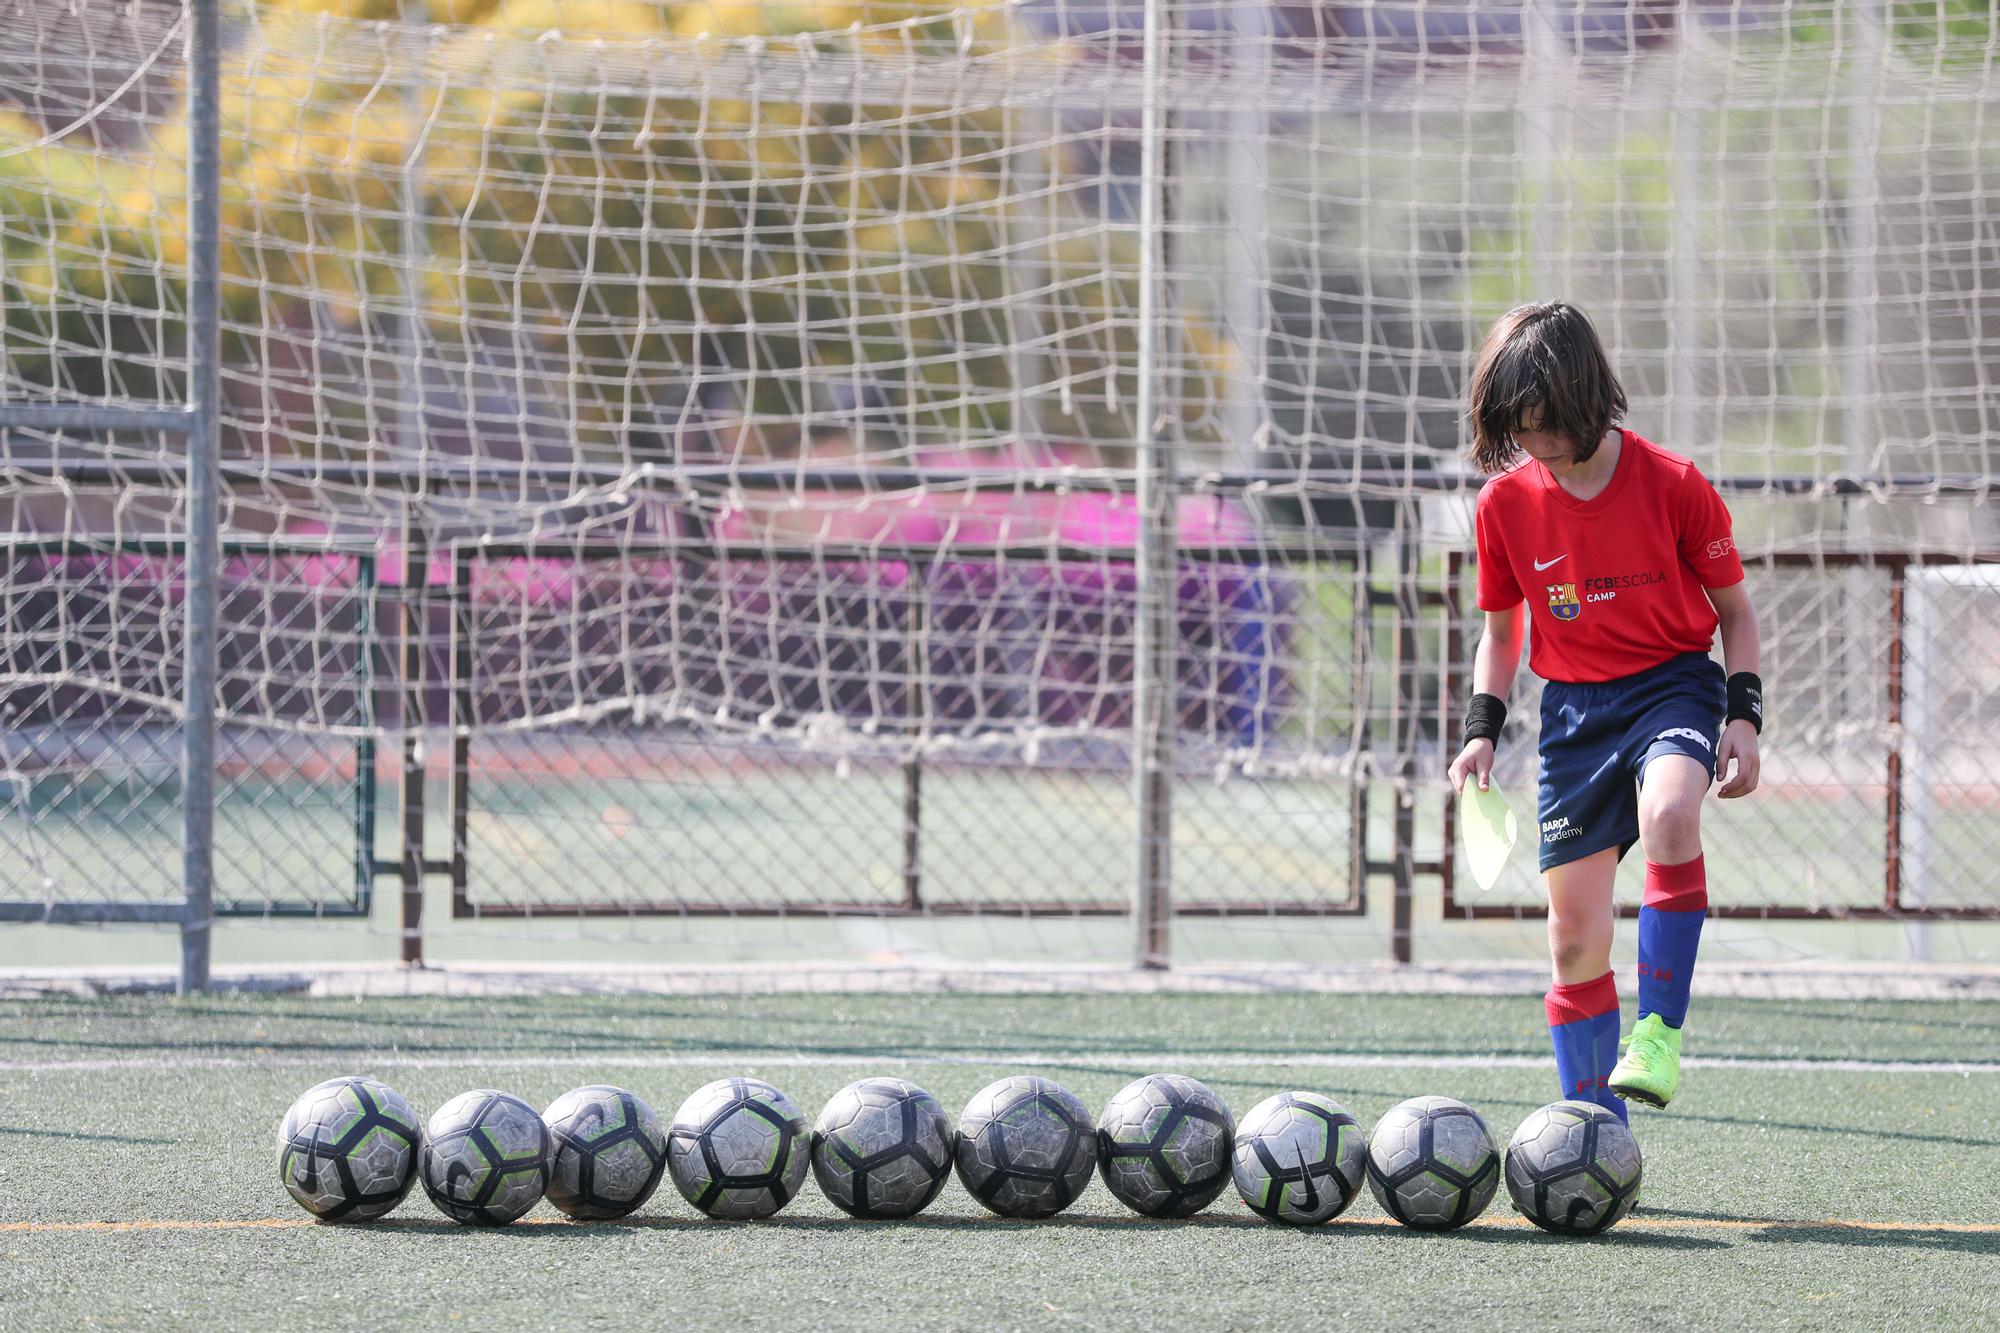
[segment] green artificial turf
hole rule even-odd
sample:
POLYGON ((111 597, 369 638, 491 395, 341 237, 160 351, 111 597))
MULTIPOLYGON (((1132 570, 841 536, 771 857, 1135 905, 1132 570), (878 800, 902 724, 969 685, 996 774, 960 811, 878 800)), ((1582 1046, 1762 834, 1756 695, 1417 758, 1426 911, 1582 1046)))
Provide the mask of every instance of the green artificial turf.
POLYGON ((700 1083, 734 1072, 770 1078, 810 1113, 849 1079, 894 1073, 929 1087, 954 1112, 991 1079, 1031 1070, 1060 1080, 1096 1109, 1137 1072, 1172 1069, 1205 1079, 1240 1114, 1268 1093, 1296 1086, 1334 1095, 1367 1125, 1402 1097, 1435 1091, 1465 1098, 1501 1138, 1553 1092, 1538 1004, 1527 999, 1313 996, 542 998, 368 1001, 257 997, 0 1002, 0 1327, 668 1327, 684 1323, 897 1328, 1351 1325, 1618 1326, 1992 1325, 2000 1319, 1999 1072, 1918 1069, 1918 1062, 1989 1062, 2000 1049, 2000 1004, 1701 1001, 1688 1043, 1694 1063, 1672 1111, 1634 1114, 1647 1162, 1643 1210, 1600 1239, 1562 1240, 1517 1224, 1503 1191, 1483 1221, 1446 1236, 1390 1226, 1365 1192, 1343 1220, 1307 1233, 1255 1221, 1231 1193, 1187 1223, 1135 1219, 1098 1184, 1062 1219, 1032 1224, 988 1218, 957 1184, 912 1223, 857 1223, 836 1212, 811 1185, 777 1220, 736 1225, 704 1221, 667 1184, 631 1225, 561 1223, 547 1206, 497 1234, 447 1224, 417 1191, 385 1225, 77 1229, 87 1222, 303 1220, 276 1180, 271 1136, 296 1093, 337 1072, 375 1072, 427 1113, 459 1090, 495 1085, 543 1105, 576 1084, 605 1080, 633 1088, 666 1117, 700 1083))

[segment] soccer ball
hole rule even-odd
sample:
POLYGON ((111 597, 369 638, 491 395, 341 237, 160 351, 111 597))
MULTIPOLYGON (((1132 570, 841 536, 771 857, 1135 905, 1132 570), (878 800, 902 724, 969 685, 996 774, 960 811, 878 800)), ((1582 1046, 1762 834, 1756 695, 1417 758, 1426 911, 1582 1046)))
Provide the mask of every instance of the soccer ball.
POLYGON ((1532 1113, 1518 1128, 1505 1152, 1505 1179, 1516 1208, 1539 1227, 1560 1234, 1591 1236, 1606 1230, 1628 1214, 1636 1204, 1643 1171, 1642 1155, 1631 1130, 1612 1111, 1593 1103, 1571 1100, 1554 1103, 1532 1113))
POLYGON ((710 1216, 732 1219, 762 1218, 775 1214, 795 1196, 804 1181, 810 1154, 804 1118, 787 1095, 768 1083, 753 1078, 731 1078, 710 1083, 693 1093, 681 1106, 668 1133, 668 1161, 674 1183, 688 1202, 710 1216))
POLYGON ((552 1154, 550 1131, 529 1104, 499 1090, 481 1089, 464 1093, 442 1105, 428 1122, 420 1156, 420 1173, 427 1194, 442 1213, 465 1225, 501 1226, 522 1217, 541 1199, 548 1184, 552 1154))
POLYGON ((1359 1123, 1335 1100, 1313 1092, 1297 1091, 1276 1094, 1252 1108, 1236 1131, 1232 1174, 1240 1196, 1253 1212, 1271 1221, 1304 1226, 1321 1224, 1343 1213, 1361 1187, 1366 1170, 1367 1148, 1359 1123))
POLYGON ((647 1201, 659 1184, 666 1162, 666 1140, 653 1109, 633 1093, 614 1087, 593 1084, 565 1094, 543 1112, 542 1119, 549 1132, 553 1152, 547 1186, 547 1199, 563 1213, 578 1219, 601 1220, 627 1216, 647 1201))
POLYGON ((415 1180, 421 1122, 408 1102, 393 1089, 371 1077, 347 1076, 320 1082, 299 1097, 281 1120, 276 1139, 279 1178, 297 1202, 310 1213, 329 1221, 366 1221, 381 1217, 403 1202, 415 1180))
POLYGON ((1099 1157, 1105 1183, 1119 1200, 1140 1214, 1158 1217, 1189 1217, 1211 1203, 1229 1183, 1234 1121, 1226 1105, 1204 1083, 1178 1074, 1148 1075, 1124 1087, 1108 1104, 1098 1126, 1099 1157))
POLYGON ((956 1141, 956 1171, 967 1190, 990 1210, 1002 1216, 1032 1218, 1052 1217, 1073 1203, 1092 1178, 1096 1159, 1095 1131, 1084 1103, 1058 1084, 1035 1076, 1015 1076, 991 1084, 974 1097, 960 1116, 956 1141))
POLYGON ((811 1159, 815 1176, 823 1192, 838 1206, 855 1217, 877 1219, 909 1217, 927 1207, 943 1188, 952 1168, 952 1140, 950 1124, 937 1098, 913 1084, 897 1078, 869 1078, 852 1083, 835 1095, 820 1112, 811 1137, 811 1159))
POLYGON ((1498 1186, 1500 1160, 1485 1122, 1472 1108, 1453 1098, 1432 1096, 1409 1099, 1386 1112, 1370 1135, 1367 1175, 1371 1190, 1384 1209, 1403 1224, 1423 1230, 1446 1230, 1459 1227, 1479 1216, 1489 1204, 1498 1186))

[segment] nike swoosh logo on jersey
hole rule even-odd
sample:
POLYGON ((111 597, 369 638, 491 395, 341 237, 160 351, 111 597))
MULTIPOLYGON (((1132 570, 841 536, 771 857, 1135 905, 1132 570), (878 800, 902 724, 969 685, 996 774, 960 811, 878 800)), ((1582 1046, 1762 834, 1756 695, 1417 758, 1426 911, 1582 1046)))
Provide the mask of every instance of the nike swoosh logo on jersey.
POLYGON ((1538 560, 1532 560, 1532 564, 1537 572, 1545 571, 1568 557, 1566 553, 1546 562, 1538 560))

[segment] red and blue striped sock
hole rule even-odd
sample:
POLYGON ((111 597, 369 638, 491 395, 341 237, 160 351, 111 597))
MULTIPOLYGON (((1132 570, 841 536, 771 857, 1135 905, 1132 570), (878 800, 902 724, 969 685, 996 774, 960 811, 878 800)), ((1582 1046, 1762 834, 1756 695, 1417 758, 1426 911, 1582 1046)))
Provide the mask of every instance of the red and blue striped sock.
POLYGON ((1643 898, 1638 920, 1638 1016, 1656 1013, 1672 1028, 1682 1027, 1689 1003, 1691 980, 1708 903, 1704 858, 1673 865, 1647 862, 1643 898))
POLYGON ((1607 1088, 1607 1079, 1617 1062, 1620 1016, 1614 973, 1608 972, 1591 982, 1555 985, 1544 998, 1563 1098, 1594 1102, 1614 1111, 1623 1121, 1627 1114, 1624 1102, 1607 1088))

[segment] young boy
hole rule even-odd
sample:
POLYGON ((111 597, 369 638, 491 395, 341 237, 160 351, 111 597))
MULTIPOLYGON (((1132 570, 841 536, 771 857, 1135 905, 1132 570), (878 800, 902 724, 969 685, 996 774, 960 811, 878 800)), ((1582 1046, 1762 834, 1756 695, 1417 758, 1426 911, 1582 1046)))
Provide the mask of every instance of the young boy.
POLYGON ((1546 1006, 1563 1096, 1599 1102, 1624 1118, 1626 1099, 1662 1108, 1675 1096, 1691 975, 1708 900, 1700 833, 1701 800, 1717 778, 1720 798, 1742 797, 1757 787, 1761 717, 1758 621, 1746 593, 1727 508, 1693 464, 1620 427, 1627 401, 1590 322, 1574 307, 1553 301, 1517 308, 1498 322, 1482 346, 1469 395, 1476 465, 1493 476, 1477 500, 1478 605, 1485 613, 1461 751, 1448 770, 1455 790, 1471 777, 1486 789, 1523 643, 1523 600, 1531 607, 1530 669, 1547 682, 1541 704, 1539 827, 1554 981, 1546 1006), (1638 933, 1638 1019, 1621 1060, 1619 1006, 1609 959, 1615 916, 1611 890, 1618 861, 1635 842, 1643 842, 1646 866, 1638 933), (1719 626, 1727 675, 1708 656, 1719 626))

